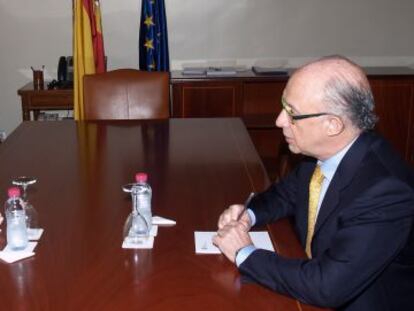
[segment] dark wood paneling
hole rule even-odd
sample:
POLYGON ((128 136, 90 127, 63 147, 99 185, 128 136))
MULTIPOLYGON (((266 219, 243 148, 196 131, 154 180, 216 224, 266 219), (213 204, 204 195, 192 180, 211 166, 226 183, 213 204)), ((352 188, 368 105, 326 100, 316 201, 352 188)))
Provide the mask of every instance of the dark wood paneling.
POLYGON ((272 129, 249 129, 249 134, 253 141, 257 151, 264 157, 269 157, 271 158, 277 156, 279 153, 280 145, 285 142, 283 136, 282 131, 277 128, 272 129))
POLYGON ((201 84, 183 84, 172 93, 179 98, 179 102, 174 101, 173 116, 178 117, 225 117, 240 116, 241 83, 235 82, 205 82, 201 84))
POLYGON ((370 81, 376 104, 376 112, 379 117, 379 121, 375 129, 379 132, 392 143, 397 150, 408 160, 413 151, 410 148, 410 129, 411 125, 410 114, 413 108, 413 81, 405 79, 401 80, 397 79, 381 79, 371 78, 370 81))
POLYGON ((224 78, 208 78, 198 79, 180 76, 172 81, 172 91, 173 95, 172 112, 173 117, 212 117, 239 116, 243 117, 251 138, 262 159, 271 178, 275 179, 278 165, 277 159, 279 151, 279 144, 283 141, 280 130, 275 128, 275 119, 281 109, 280 100, 287 78, 275 77, 259 77, 255 79, 254 76, 248 75, 246 77, 224 78))
POLYGON ((273 82, 247 82, 243 84, 243 116, 261 114, 271 114, 275 119, 281 108, 280 101, 286 82, 284 81, 275 81, 273 82))
POLYGON ((279 165, 278 160, 281 148, 281 146, 285 143, 281 129, 275 128, 273 129, 249 129, 249 134, 259 154, 268 173, 270 180, 275 180, 278 176, 279 165))

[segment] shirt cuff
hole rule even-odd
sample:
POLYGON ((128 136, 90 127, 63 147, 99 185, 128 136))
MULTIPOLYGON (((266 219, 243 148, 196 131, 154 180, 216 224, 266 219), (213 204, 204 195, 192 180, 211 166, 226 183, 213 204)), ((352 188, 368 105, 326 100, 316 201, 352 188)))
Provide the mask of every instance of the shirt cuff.
POLYGON ((256 222, 256 218, 254 213, 251 209, 247 209, 247 212, 250 218, 252 228, 254 226, 256 222))
POLYGON ((242 248, 237 252, 235 260, 237 267, 238 267, 247 259, 250 254, 256 250, 256 247, 253 245, 249 245, 242 248))

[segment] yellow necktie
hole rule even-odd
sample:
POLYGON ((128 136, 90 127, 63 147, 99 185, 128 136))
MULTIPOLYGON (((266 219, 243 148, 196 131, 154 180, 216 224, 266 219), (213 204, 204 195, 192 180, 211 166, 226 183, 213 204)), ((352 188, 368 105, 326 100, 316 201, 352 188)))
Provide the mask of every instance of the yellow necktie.
POLYGON ((311 249, 311 244, 314 232, 316 220, 317 207, 318 205, 321 188, 324 177, 321 170, 319 165, 317 165, 312 176, 309 187, 309 199, 308 222, 308 227, 306 243, 306 252, 309 258, 313 257, 312 256, 311 249))

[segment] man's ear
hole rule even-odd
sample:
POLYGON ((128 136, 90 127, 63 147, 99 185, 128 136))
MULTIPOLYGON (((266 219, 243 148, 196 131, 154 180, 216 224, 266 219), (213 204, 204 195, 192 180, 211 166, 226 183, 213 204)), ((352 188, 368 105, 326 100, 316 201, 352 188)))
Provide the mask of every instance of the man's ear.
POLYGON ((344 128, 344 124, 340 118, 336 116, 330 116, 326 126, 328 136, 336 136, 342 133, 345 127, 344 128))

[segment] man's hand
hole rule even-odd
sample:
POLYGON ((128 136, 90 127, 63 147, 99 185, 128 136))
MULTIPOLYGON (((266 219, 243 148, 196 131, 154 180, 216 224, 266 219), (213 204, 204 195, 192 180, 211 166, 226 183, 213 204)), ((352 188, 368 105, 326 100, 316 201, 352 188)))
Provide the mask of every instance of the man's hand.
POLYGON ((232 205, 221 214, 219 218, 218 225, 219 230, 223 228, 227 225, 235 221, 238 221, 242 224, 247 228, 247 231, 249 231, 251 227, 251 220, 246 210, 245 210, 243 205, 239 204, 236 204, 232 205), (240 219, 239 217, 240 214, 240 219))
POLYGON ((251 238, 248 233, 250 227, 245 226, 244 222, 234 220, 229 222, 217 231, 217 235, 213 236, 213 242, 231 262, 235 263, 235 257, 237 251, 244 247, 252 244, 251 238))

